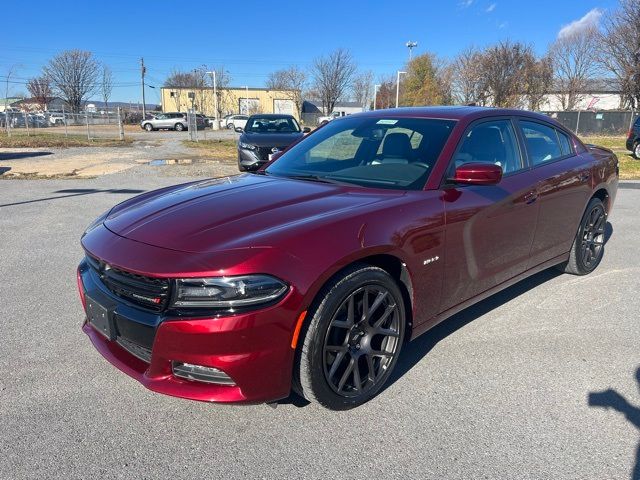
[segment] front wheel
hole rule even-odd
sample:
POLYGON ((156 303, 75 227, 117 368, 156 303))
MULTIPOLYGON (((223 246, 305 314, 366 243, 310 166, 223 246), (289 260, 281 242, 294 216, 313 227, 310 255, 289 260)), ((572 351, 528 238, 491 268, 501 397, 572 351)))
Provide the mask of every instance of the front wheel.
POLYGON ((637 142, 634 146, 633 154, 636 159, 640 159, 640 142, 637 142))
POLYGON ((577 275, 585 275, 591 273, 599 264, 604 254, 605 232, 607 220, 607 215, 603 204, 601 200, 597 198, 592 198, 586 209, 580 224, 570 252, 569 260, 565 263, 559 266, 562 271, 577 275))
POLYGON ((175 130, 180 132, 184 130, 185 128, 183 124, 181 123, 176 123, 174 127, 175 130))
POLYGON ((146 125, 145 123, 144 129, 148 132, 152 132, 153 130, 153 126, 151 124, 147 123, 146 125))
POLYGON ((345 410, 359 406, 375 396, 387 381, 397 361, 403 342, 405 330, 405 311, 402 293, 396 282, 386 271, 373 266, 359 265, 350 269, 323 288, 318 297, 316 306, 309 311, 306 331, 302 345, 299 349, 294 380, 295 389, 308 400, 315 401, 332 410, 345 410))

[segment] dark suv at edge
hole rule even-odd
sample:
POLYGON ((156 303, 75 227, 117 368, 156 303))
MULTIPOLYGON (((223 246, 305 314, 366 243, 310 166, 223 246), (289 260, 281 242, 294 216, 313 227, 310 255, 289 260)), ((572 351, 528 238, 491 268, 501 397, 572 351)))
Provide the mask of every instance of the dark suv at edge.
POLYGON ((626 146, 627 150, 631 151, 636 159, 640 159, 640 117, 637 117, 628 133, 626 142, 626 146))

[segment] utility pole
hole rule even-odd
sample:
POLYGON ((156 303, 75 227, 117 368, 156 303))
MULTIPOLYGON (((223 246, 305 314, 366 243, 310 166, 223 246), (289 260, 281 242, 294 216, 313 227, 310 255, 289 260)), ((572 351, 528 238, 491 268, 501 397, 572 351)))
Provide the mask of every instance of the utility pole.
POLYGON ((141 77, 142 99, 142 120, 146 119, 146 115, 145 94, 145 78, 146 68, 144 64, 144 59, 142 58, 140 59, 141 65, 141 77))
POLYGON ((212 127, 213 130, 218 130, 220 125, 219 126, 218 113, 218 103, 217 90, 216 71, 207 72, 212 76, 213 87, 214 93, 214 123, 212 127))

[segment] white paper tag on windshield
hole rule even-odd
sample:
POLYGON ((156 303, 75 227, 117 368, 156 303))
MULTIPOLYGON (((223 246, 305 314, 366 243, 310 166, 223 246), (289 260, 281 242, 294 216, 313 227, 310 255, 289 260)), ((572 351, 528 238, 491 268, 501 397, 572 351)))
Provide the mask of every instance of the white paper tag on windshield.
POLYGON ((377 121, 376 124, 391 125, 392 125, 396 124, 398 120, 392 119, 381 119, 377 121))

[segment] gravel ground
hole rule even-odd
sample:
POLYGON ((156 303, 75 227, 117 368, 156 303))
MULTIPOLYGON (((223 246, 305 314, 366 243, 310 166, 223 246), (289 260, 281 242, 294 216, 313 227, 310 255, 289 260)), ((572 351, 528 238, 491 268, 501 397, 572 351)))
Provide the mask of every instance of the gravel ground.
MULTIPOLYGON (((184 132, 161 131, 151 132, 127 132, 127 137, 132 138, 134 143, 120 146, 102 147, 98 146, 66 148, 0 148, 0 174, 5 176, 38 177, 67 176, 90 177, 120 172, 148 162, 170 160, 187 161, 202 163, 211 160, 205 151, 185 146, 182 141, 188 139, 188 134, 184 132)), ((210 130, 198 131, 201 139, 233 140, 238 135, 234 132, 226 130, 214 132, 210 130)), ((192 175, 211 175, 212 169, 196 167, 192 175)), ((181 175, 192 174, 188 169, 180 168, 171 171, 181 175)), ((232 166, 237 171, 235 162, 227 161, 223 164, 232 166)), ((229 174, 225 171, 218 174, 229 174)))
POLYGON ((137 192, 178 182, 167 173, 178 166, 133 168, 121 173, 88 180, 10 181, 0 182, 0 242, 3 257, 0 263, 0 340, 0 479, 43 478, 363 478, 498 479, 629 479, 640 439, 640 378, 636 378, 640 338, 638 279, 640 182, 623 184, 610 220, 613 229, 602 264, 592 276, 574 277, 547 270, 453 317, 405 348, 392 384, 377 398, 354 411, 334 413, 292 397, 273 409, 264 405, 237 407, 190 402, 152 393, 108 364, 94 349, 80 329, 83 313, 76 293, 75 268, 82 255, 78 240, 85 226, 102 211, 137 192), (616 391, 593 396, 591 402, 614 407, 607 409, 589 405, 589 394, 611 388, 616 391))

